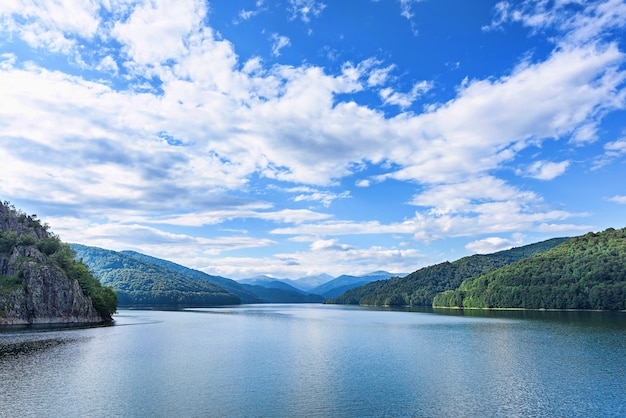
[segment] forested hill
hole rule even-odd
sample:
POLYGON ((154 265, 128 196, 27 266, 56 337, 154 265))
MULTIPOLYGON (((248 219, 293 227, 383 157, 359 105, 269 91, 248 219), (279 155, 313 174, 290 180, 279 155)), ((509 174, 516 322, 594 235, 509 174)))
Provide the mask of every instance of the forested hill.
POLYGON ((184 275, 193 279, 200 280, 214 284, 239 297, 242 303, 259 303, 264 302, 256 294, 250 291, 244 286, 234 280, 219 276, 215 276, 168 261, 133 251, 121 251, 121 253, 145 262, 155 264, 184 275))
POLYGON ((612 228, 600 233, 590 233, 572 239, 565 243, 546 252, 465 281, 461 284, 459 289, 441 293, 435 298, 433 305, 438 306, 474 308, 574 309, 626 310, 626 228, 618 230, 612 228))
POLYGON ((95 247, 90 247, 77 244, 71 244, 72 249, 76 252, 77 258, 82 260, 103 284, 112 286, 117 291, 119 306, 151 306, 194 307, 237 304, 241 303, 239 297, 212 283, 206 281, 198 280, 159 265, 138 259, 127 254, 95 247))
POLYGON ((475 255, 462 258, 453 262, 446 262, 420 269, 406 276, 373 282, 348 291, 336 298, 327 300, 326 303, 372 305, 370 306, 431 306, 435 295, 446 290, 452 290, 457 288, 463 280, 488 272, 542 252, 546 251, 567 241, 570 238, 555 238, 542 242, 485 255, 475 255))

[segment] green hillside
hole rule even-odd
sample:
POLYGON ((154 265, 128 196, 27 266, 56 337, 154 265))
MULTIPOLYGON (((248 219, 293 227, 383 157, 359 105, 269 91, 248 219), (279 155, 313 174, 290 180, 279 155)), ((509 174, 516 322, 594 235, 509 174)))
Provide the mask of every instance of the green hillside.
POLYGON ((118 252, 75 244, 71 244, 72 249, 76 252, 77 259, 81 259, 101 282, 114 288, 117 293, 119 306, 150 306, 195 307, 238 304, 242 302, 239 297, 212 283, 192 278, 180 273, 158 265, 118 252))
POLYGON ((244 286, 234 280, 219 276, 215 276, 177 264, 172 262, 132 251, 121 251, 121 253, 145 262, 152 263, 184 275, 193 279, 200 280, 214 284, 233 294, 237 295, 240 299, 242 303, 259 303, 264 302, 255 293, 250 291, 244 286))
POLYGON ((616 230, 612 228, 600 233, 590 233, 572 239, 565 243, 546 252, 465 281, 460 286, 458 290, 450 290, 437 295, 433 302, 434 306, 477 308, 571 309, 626 310, 626 229, 616 230))
POLYGON ((431 306, 435 295, 446 290, 456 289, 463 280, 488 272, 550 249, 568 240, 570 238, 555 238, 546 241, 486 255, 476 255, 465 257, 453 262, 446 262, 420 269, 406 276, 377 281, 349 290, 339 297, 327 300, 326 303, 371 305, 369 306, 431 306))

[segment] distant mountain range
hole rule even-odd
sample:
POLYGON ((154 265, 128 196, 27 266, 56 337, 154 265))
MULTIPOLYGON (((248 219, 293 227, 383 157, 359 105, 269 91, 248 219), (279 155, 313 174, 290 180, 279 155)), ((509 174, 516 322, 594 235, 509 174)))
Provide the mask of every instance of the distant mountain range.
POLYGON ((294 280, 288 279, 279 279, 264 275, 254 277, 240 280, 239 283, 263 287, 269 289, 280 289, 308 294, 313 294, 321 296, 325 299, 335 297, 340 295, 346 291, 373 281, 384 280, 394 277, 400 276, 405 274, 395 274, 384 271, 378 271, 359 276, 347 275, 342 275, 335 278, 326 274, 315 276, 308 276, 294 280))
POLYGON ((341 276, 337 278, 327 275, 308 276, 295 280, 273 278, 265 275, 239 281, 219 276, 215 276, 168 261, 133 251, 115 251, 76 244, 71 244, 77 259, 82 260, 102 283, 113 287, 117 292, 120 306, 207 306, 258 303, 321 303, 327 298, 341 293, 347 289, 372 281, 392 277, 390 273, 378 272, 363 276, 341 276))
POLYGON ((218 276, 214 276, 164 260, 131 251, 118 252, 75 244, 71 245, 77 259, 82 260, 102 283, 111 286, 117 293, 120 306, 209 306, 245 303, 329 303, 386 306, 435 306, 477 308, 588 309, 626 310, 626 229, 616 230, 610 228, 605 231, 572 238, 556 238, 491 254, 475 255, 422 268, 407 275, 378 271, 361 276, 345 275, 334 278, 328 275, 308 276, 296 280, 259 276, 238 281, 218 276))

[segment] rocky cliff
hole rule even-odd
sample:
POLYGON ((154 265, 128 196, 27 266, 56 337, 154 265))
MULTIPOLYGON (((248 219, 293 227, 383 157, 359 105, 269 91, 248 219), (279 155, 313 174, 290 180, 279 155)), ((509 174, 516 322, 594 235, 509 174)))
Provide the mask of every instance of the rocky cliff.
MULTIPOLYGON (((0 205, 0 324, 41 324, 64 323, 94 323, 109 320, 111 315, 104 315, 97 310, 91 297, 87 295, 79 280, 70 278, 63 267, 65 258, 61 256, 66 249, 57 238, 47 231, 47 226, 42 226, 35 216, 28 216, 16 210, 6 202, 0 205)), ((66 263, 66 267, 75 267, 66 263)))

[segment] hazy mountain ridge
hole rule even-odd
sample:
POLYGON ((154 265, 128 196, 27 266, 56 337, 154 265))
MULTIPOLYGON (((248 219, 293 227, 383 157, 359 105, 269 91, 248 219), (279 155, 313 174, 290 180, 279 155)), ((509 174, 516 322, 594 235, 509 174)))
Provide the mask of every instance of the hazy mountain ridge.
MULTIPOLYGON (((264 275, 239 280, 240 283, 262 287, 270 289, 282 289, 299 292, 303 294, 309 294, 320 295, 325 299, 338 296, 350 289, 378 280, 385 280, 399 275, 380 270, 375 272, 358 276, 350 275, 342 275, 335 278, 326 274, 314 276, 314 281, 318 282, 323 278, 328 280, 314 287, 305 286, 306 288, 300 287, 300 280, 306 280, 307 277, 294 280, 288 279, 280 279, 264 275)), ((312 279, 309 283, 313 282, 312 279)))

